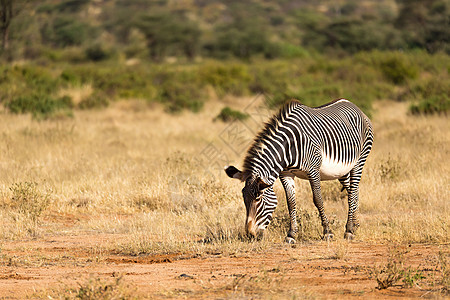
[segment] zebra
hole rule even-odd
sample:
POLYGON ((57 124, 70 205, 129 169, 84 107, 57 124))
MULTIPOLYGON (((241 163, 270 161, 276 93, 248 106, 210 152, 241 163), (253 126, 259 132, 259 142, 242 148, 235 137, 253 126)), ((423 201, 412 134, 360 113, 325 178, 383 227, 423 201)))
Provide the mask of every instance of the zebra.
POLYGON ((313 195, 313 201, 319 213, 323 229, 323 239, 329 240, 334 236, 330 228, 329 221, 324 210, 320 181, 338 179, 342 185, 341 191, 347 190, 348 198, 348 217, 345 230, 344 239, 354 239, 355 230, 360 226, 357 218, 359 187, 362 171, 373 144, 373 128, 370 120, 356 105, 345 99, 338 99, 318 107, 309 107, 292 98, 265 125, 261 132, 256 136, 245 157, 242 172, 233 166, 226 167, 225 171, 228 176, 246 183, 242 190, 246 211, 246 231, 249 236, 260 237, 271 221, 273 213, 277 205, 277 199, 273 189, 274 182, 279 177, 285 191, 290 220, 289 230, 285 242, 294 244, 298 230, 294 178, 309 180, 313 195))

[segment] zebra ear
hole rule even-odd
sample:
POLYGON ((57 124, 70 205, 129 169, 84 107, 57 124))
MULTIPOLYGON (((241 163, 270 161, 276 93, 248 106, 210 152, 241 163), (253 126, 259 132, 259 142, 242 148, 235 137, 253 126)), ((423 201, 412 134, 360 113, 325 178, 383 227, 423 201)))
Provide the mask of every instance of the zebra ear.
POLYGON ((272 185, 267 183, 261 178, 259 178, 258 183, 258 187, 259 191, 262 191, 266 189, 272 185))
POLYGON ((243 173, 235 167, 233 166, 229 166, 225 168, 225 170, 226 174, 231 178, 239 179, 239 180, 243 181, 243 173))

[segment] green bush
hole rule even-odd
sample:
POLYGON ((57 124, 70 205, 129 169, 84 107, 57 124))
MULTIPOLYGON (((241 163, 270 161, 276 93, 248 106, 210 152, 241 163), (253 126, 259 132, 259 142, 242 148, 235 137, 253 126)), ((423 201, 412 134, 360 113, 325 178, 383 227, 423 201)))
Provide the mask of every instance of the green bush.
POLYGON ((200 111, 203 106, 204 101, 204 97, 201 90, 190 84, 185 84, 181 82, 173 81, 168 81, 163 84, 160 96, 160 101, 165 105, 168 112, 172 113, 176 113, 186 109, 196 112, 200 111))
POLYGON ((228 94, 238 96, 242 96, 248 92, 248 85, 251 79, 247 66, 243 64, 238 64, 236 63, 228 65, 224 64, 213 63, 200 66, 199 75, 201 81, 212 86, 220 98, 228 94))
POLYGON ((21 97, 28 97, 31 95, 50 95, 56 92, 59 87, 61 86, 62 82, 59 77, 54 75, 49 68, 45 68, 40 66, 36 66, 31 64, 20 66, 6 66, 0 69, 0 101, 7 103, 21 97))
POLYGON ((227 106, 221 110, 221 111, 214 119, 214 121, 219 120, 225 122, 231 122, 237 120, 244 120, 248 118, 249 116, 248 114, 240 112, 241 111, 234 110, 227 106))
POLYGON ((286 92, 291 84, 300 76, 301 72, 300 67, 294 61, 266 61, 252 65, 250 70, 252 79, 249 84, 249 88, 252 93, 263 93, 269 96, 286 92))
POLYGON ((450 86, 450 77, 443 75, 441 75, 436 78, 432 78, 427 80, 423 80, 416 83, 411 89, 411 93, 414 98, 425 99, 434 97, 441 98, 450 98, 450 91, 448 87, 450 86))
POLYGON ((81 83, 81 79, 74 71, 73 73, 73 69, 69 68, 62 71, 60 77, 61 78, 63 82, 68 83, 72 85, 77 85, 81 83))
POLYGON ((273 48, 274 46, 278 47, 279 51, 279 57, 286 58, 298 58, 309 57, 309 53, 305 48, 288 43, 280 43, 278 44, 274 44, 273 48))
POLYGON ((13 113, 31 113, 34 119, 46 119, 51 117, 58 113, 65 112, 66 116, 71 116, 71 108, 74 106, 70 97, 66 96, 59 98, 54 98, 48 95, 42 94, 32 94, 18 97, 8 102, 6 106, 13 113))
POLYGON ((409 79, 414 79, 418 76, 419 72, 418 68, 411 62, 408 62, 404 56, 396 55, 387 58, 381 62, 380 67, 382 72, 386 78, 395 84, 401 84, 405 83, 409 79))
POLYGON ((398 100, 408 100, 413 102, 409 109, 412 114, 447 114, 450 108, 450 93, 448 87, 450 84, 450 80, 446 72, 443 72, 432 78, 426 80, 422 80, 412 83, 410 87, 398 96, 398 100))
POLYGON ((47 26, 43 28, 43 35, 45 39, 49 40, 56 45, 60 47, 72 46, 76 45, 80 45, 88 38, 94 37, 96 33, 94 29, 90 25, 79 20, 73 17, 69 17, 64 15, 56 17, 51 25, 47 23, 47 26))
POLYGON ((111 57, 112 53, 112 51, 107 49, 103 46, 101 44, 95 43, 97 44, 92 45, 87 48, 86 47, 85 53, 87 58, 92 61, 98 61, 105 60, 111 57))
POLYGON ((144 15, 140 15, 135 22, 135 26, 145 35, 150 55, 153 60, 161 61, 165 56, 175 55, 183 55, 191 59, 197 55, 200 36, 201 32, 198 23, 192 21, 181 14, 174 13, 167 11, 163 11, 155 12, 150 9, 151 13, 144 15))
POLYGON ((30 89, 34 92, 38 91, 42 93, 53 93, 58 87, 60 83, 57 78, 53 75, 49 69, 37 66, 31 65, 26 65, 22 67, 16 67, 16 71, 20 74, 13 75, 16 79, 23 80, 30 89))
POLYGON ((273 58, 279 56, 279 52, 270 41, 268 32, 267 32, 265 24, 257 19, 248 20, 236 18, 231 24, 216 26, 214 34, 215 40, 205 47, 209 55, 218 58, 224 58, 233 56, 239 58, 247 60, 256 55, 263 55, 267 58, 273 58))
POLYGON ((415 104, 411 104, 409 110, 414 115, 424 114, 422 115, 433 114, 443 114, 447 115, 450 109, 450 98, 447 96, 437 97, 439 96, 434 96, 434 97, 422 100, 415 104))
POLYGON ((173 69, 169 71, 162 69, 154 75, 153 80, 154 85, 158 88, 159 92, 158 100, 165 105, 168 112, 175 113, 179 112, 185 109, 195 112, 200 111, 205 100, 204 84, 192 70, 181 70, 173 69))

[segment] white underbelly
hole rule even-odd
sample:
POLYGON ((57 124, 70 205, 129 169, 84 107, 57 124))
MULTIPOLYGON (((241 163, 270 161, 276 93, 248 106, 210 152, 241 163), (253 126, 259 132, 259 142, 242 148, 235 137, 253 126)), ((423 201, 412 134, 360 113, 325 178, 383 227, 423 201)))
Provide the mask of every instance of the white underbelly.
POLYGON ((356 164, 356 161, 351 163, 345 163, 339 162, 332 160, 325 156, 323 156, 322 164, 320 170, 321 180, 330 180, 337 179, 345 175, 351 171, 356 164))
MULTIPOLYGON (((349 163, 347 164, 335 161, 330 159, 324 155, 320 169, 320 176, 322 181, 328 180, 332 180, 340 178, 350 172, 356 164, 356 162, 349 163)), ((297 177, 303 179, 308 179, 307 172, 300 170, 291 170, 289 171, 297 177)))

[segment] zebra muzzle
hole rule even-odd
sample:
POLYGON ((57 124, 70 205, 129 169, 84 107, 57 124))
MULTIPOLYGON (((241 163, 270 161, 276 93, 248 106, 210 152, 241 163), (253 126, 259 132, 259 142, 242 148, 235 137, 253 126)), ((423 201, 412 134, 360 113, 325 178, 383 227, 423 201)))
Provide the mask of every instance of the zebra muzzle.
POLYGON ((262 238, 263 234, 263 230, 257 227, 256 223, 253 218, 249 217, 247 219, 246 226, 246 230, 248 237, 252 239, 255 238, 259 239, 262 238))
POLYGON ((255 237, 257 232, 256 222, 255 222, 253 218, 248 217, 247 220, 246 225, 246 229, 247 235, 255 237))

